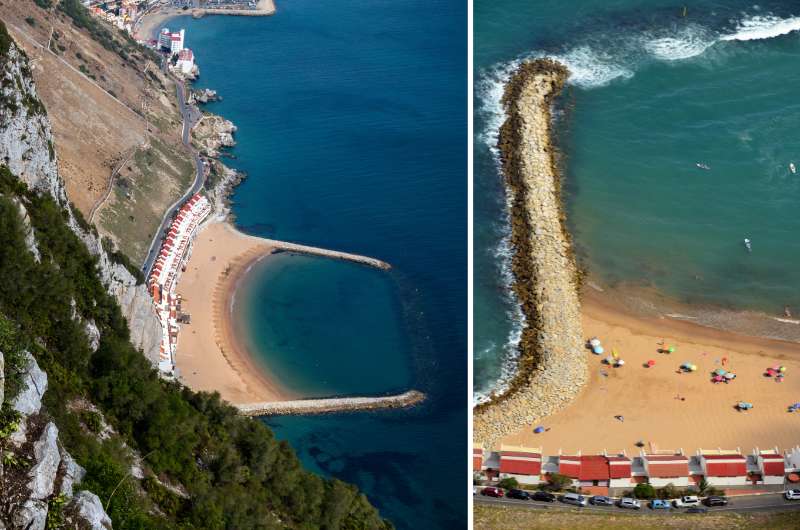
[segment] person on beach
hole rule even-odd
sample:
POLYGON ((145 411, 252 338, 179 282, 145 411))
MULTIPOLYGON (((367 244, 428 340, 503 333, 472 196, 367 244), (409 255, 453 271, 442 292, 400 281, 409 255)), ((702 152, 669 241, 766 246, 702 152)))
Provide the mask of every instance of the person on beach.
POLYGON ((624 417, 621 415, 615 415, 614 418, 621 422, 624 422, 624 417))

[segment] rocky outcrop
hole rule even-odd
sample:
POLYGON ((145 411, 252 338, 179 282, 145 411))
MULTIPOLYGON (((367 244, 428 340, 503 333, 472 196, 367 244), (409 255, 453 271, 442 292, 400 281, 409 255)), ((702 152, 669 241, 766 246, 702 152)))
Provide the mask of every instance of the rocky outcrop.
POLYGON ((42 500, 50 496, 54 490, 56 474, 61 461, 61 457, 57 443, 58 437, 58 428, 51 421, 46 426, 39 440, 34 443, 34 450, 35 464, 29 472, 30 481, 28 485, 31 499, 42 500))
POLYGON ((60 452, 63 472, 59 493, 64 495, 70 499, 73 495, 73 488, 82 481, 86 473, 85 469, 78 464, 71 456, 71 455, 62 448, 60 452))
POLYGON ((188 104, 206 104, 210 102, 220 101, 222 99, 215 90, 204 88, 206 89, 192 90, 190 93, 188 100, 188 104))
POLYGON ((248 416, 312 414, 319 414, 333 412, 382 409, 389 408, 405 408, 421 403, 426 398, 423 393, 415 390, 411 390, 404 393, 390 396, 372 397, 357 397, 308 399, 291 401, 259 403, 236 405, 241 414, 248 416))
POLYGON ((46 527, 48 508, 46 502, 29 499, 20 507, 16 511, 12 519, 12 524, 11 528, 17 529, 34 530, 44 530, 46 527))
POLYGON ((93 493, 86 491, 81 491, 68 503, 64 510, 68 522, 75 525, 80 528, 88 528, 92 530, 111 530, 112 526, 111 520, 106 513, 98 496, 93 493))
POLYGON ((201 118, 192 130, 192 142, 199 152, 206 156, 213 158, 219 157, 220 149, 226 147, 232 147, 236 144, 233 136, 237 128, 232 122, 216 115, 208 114, 201 118))
POLYGON ((552 100, 558 95, 567 77, 567 68, 553 61, 544 59, 522 64, 507 86, 503 100, 508 118, 501 129, 499 145, 507 188, 511 205, 514 287, 526 320, 521 340, 518 370, 506 393, 474 408, 474 441, 490 448, 500 439, 560 409, 575 398, 589 377, 583 343, 578 289, 579 277, 564 219, 560 195, 560 176, 556 165, 550 132, 552 100))
POLYGON ((12 408, 25 416, 37 414, 41 408, 42 398, 47 388, 48 381, 46 373, 39 368, 38 364, 34 358, 30 353, 25 352, 27 363, 27 368, 23 374, 22 383, 22 388, 12 402, 12 408))

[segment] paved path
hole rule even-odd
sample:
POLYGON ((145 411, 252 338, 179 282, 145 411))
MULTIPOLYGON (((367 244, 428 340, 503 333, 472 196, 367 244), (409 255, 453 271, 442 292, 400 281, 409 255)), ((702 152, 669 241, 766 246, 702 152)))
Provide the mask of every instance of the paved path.
MULTIPOLYGON (((580 508, 559 502, 551 503, 536 501, 527 501, 504 498, 498 498, 486 497, 479 494, 473 497, 475 504, 514 506, 520 508, 536 509, 559 510, 569 509, 596 512, 628 513, 646 516, 670 516, 670 514, 685 514, 685 509, 653 510, 645 506, 646 501, 642 501, 643 506, 641 510, 622 509, 615 506, 596 506, 590 505, 580 508)), ((758 495, 736 496, 728 497, 729 502, 728 506, 708 508, 708 513, 735 512, 800 511, 800 501, 787 501, 781 492, 758 495)), ((701 517, 703 514, 692 514, 701 517)))

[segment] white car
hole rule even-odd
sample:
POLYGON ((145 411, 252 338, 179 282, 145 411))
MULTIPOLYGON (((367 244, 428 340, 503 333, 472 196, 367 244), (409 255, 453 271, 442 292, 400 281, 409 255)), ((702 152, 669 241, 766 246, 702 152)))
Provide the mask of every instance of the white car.
POLYGON ((784 495, 787 500, 800 500, 800 489, 790 489, 792 490, 787 490, 784 495))
POLYGON ((675 500, 673 503, 675 507, 687 507, 696 506, 700 505, 700 499, 696 496, 684 496, 675 500))
POLYGON ((618 504, 620 508, 639 510, 641 507, 641 502, 633 498, 621 498, 618 504))

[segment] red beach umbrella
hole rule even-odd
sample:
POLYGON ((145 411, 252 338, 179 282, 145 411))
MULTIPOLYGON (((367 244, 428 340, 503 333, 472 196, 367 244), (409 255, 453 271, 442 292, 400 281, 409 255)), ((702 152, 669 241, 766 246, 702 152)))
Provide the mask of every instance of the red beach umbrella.
POLYGON ((652 367, 656 364, 654 360, 650 359, 652 360, 648 360, 646 364, 647 364, 648 367, 652 367))

